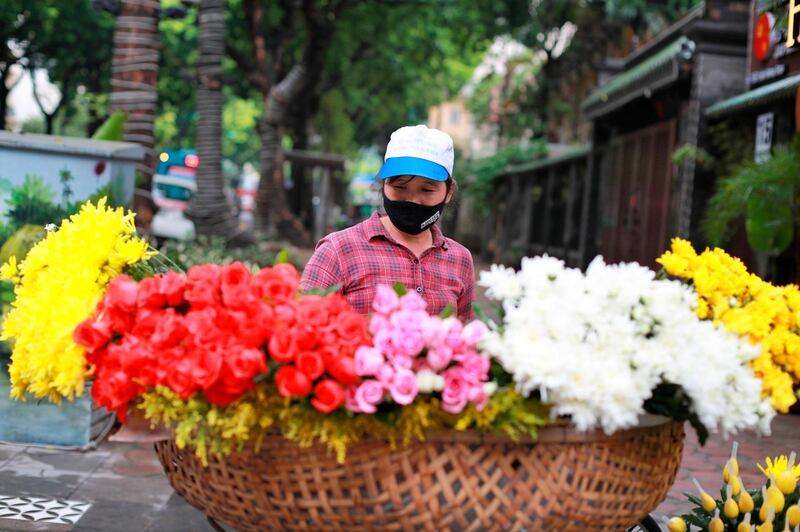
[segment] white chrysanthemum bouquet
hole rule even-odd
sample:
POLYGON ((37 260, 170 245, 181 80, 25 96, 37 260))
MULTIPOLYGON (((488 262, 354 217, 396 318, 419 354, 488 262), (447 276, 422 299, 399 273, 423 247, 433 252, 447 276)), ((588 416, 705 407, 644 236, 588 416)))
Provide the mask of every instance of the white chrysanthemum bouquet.
POLYGON ((487 296, 501 303, 500 320, 484 340, 481 348, 492 355, 512 377, 518 391, 527 396, 537 396, 551 407, 552 417, 567 416, 580 431, 600 427, 608 433, 638 424, 639 415, 649 412, 691 421, 703 441, 709 430, 730 433, 750 427, 767 433, 774 413, 768 399, 762 400, 762 382, 746 364, 759 354, 759 347, 711 322, 699 320, 693 310, 698 295, 689 287, 677 281, 656 279, 654 272, 637 264, 606 265, 600 256, 592 262, 585 273, 565 267, 563 262, 551 257, 524 258, 519 272, 498 265, 481 274, 479 284, 487 288, 487 296))

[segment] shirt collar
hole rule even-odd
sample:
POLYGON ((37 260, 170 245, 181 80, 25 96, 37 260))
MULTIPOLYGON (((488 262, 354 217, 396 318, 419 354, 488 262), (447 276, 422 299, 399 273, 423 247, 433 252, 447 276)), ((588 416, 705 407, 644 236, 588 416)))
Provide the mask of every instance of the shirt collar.
MULTIPOLYGON (((373 212, 371 216, 365 221, 365 228, 367 239, 370 240, 377 237, 383 237, 392 242, 397 243, 393 237, 388 232, 380 219, 381 217, 378 212, 373 212)), ((442 247, 445 251, 448 248, 446 240, 438 224, 431 225, 432 237, 432 248, 442 247)))

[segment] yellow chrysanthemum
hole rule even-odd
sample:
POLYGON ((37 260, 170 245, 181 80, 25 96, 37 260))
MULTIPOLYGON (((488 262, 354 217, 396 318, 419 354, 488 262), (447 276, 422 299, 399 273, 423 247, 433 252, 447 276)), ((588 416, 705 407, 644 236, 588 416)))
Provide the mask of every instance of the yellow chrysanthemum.
POLYGON ((800 382, 800 288, 794 285, 777 287, 748 272, 742 261, 729 255, 722 249, 707 249, 698 255, 688 241, 676 238, 672 242, 671 250, 664 253, 658 261, 670 275, 683 278, 692 282, 698 295, 696 313, 699 318, 711 320, 761 346, 762 354, 750 365, 762 379, 764 397, 770 397, 773 407, 780 412, 786 412, 797 400, 795 389, 800 382))
POLYGON ((125 213, 122 208, 107 208, 105 199, 101 199, 96 206, 88 202, 81 207, 80 212, 65 220, 57 230, 48 232, 45 239, 36 244, 18 266, 13 258, 1 268, 0 273, 15 284, 15 300, 2 325, 2 340, 13 340, 13 351, 9 370, 14 398, 24 400, 26 393, 56 402, 82 395, 88 372, 83 349, 73 342, 73 331, 79 323, 91 315, 104 293, 108 282, 127 266, 151 257, 147 243, 134 235, 133 213, 125 213))
MULTIPOLYGON (((775 478, 781 473, 788 469, 789 461, 786 455, 781 455, 773 460, 769 457, 765 457, 766 467, 764 467, 760 464, 756 464, 759 469, 768 479, 774 474, 775 478)), ((800 464, 794 466, 791 471, 795 478, 800 479, 800 464)))

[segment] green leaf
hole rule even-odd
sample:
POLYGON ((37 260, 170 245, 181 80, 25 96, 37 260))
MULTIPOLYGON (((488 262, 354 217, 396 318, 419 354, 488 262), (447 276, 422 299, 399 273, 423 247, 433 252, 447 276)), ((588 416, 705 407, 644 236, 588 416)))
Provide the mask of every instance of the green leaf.
POLYGON ((792 197, 791 192, 783 187, 779 189, 753 195, 748 202, 747 211, 746 226, 748 241, 755 250, 765 252, 775 252, 779 253, 787 249, 792 242, 794 230, 793 225, 793 214, 790 202, 792 197))
POLYGON ((322 287, 310 288, 303 293, 310 295, 317 295, 323 297, 325 297, 329 295, 340 291, 343 285, 340 284, 336 284, 326 289, 320 288, 322 287))
POLYGON ((281 264, 288 263, 289 261, 289 254, 288 249, 284 248, 280 250, 280 252, 276 255, 275 260, 275 264, 281 264))
POLYGON ((441 319, 445 319, 450 317, 454 314, 454 310, 451 304, 449 304, 441 311, 440 316, 441 319))
POLYGON ((398 295, 402 297, 408 293, 408 291, 405 286, 401 283, 400 282, 396 282, 392 285, 395 291, 398 295))
POLYGON ((472 308, 476 318, 484 323, 488 326, 491 322, 485 311, 482 306, 478 303, 473 303, 472 308))

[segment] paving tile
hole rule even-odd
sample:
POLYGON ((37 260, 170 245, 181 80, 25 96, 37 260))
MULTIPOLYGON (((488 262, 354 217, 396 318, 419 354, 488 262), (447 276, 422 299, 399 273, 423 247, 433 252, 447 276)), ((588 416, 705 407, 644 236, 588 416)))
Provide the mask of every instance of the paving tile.
POLYGON ((173 493, 166 506, 154 515, 152 527, 147 532, 212 532, 214 529, 209 525, 205 515, 199 510, 190 505, 176 493, 173 493))
POLYGON ((125 532, 138 532, 148 530, 152 524, 153 515, 152 508, 148 505, 137 502, 132 499, 127 501, 118 501, 98 500, 94 501, 91 507, 72 530, 76 532, 110 532, 114 531, 125 532))
POLYGON ((25 446, 21 445, 8 443, 0 442, 0 469, 9 460, 25 450, 25 446))

